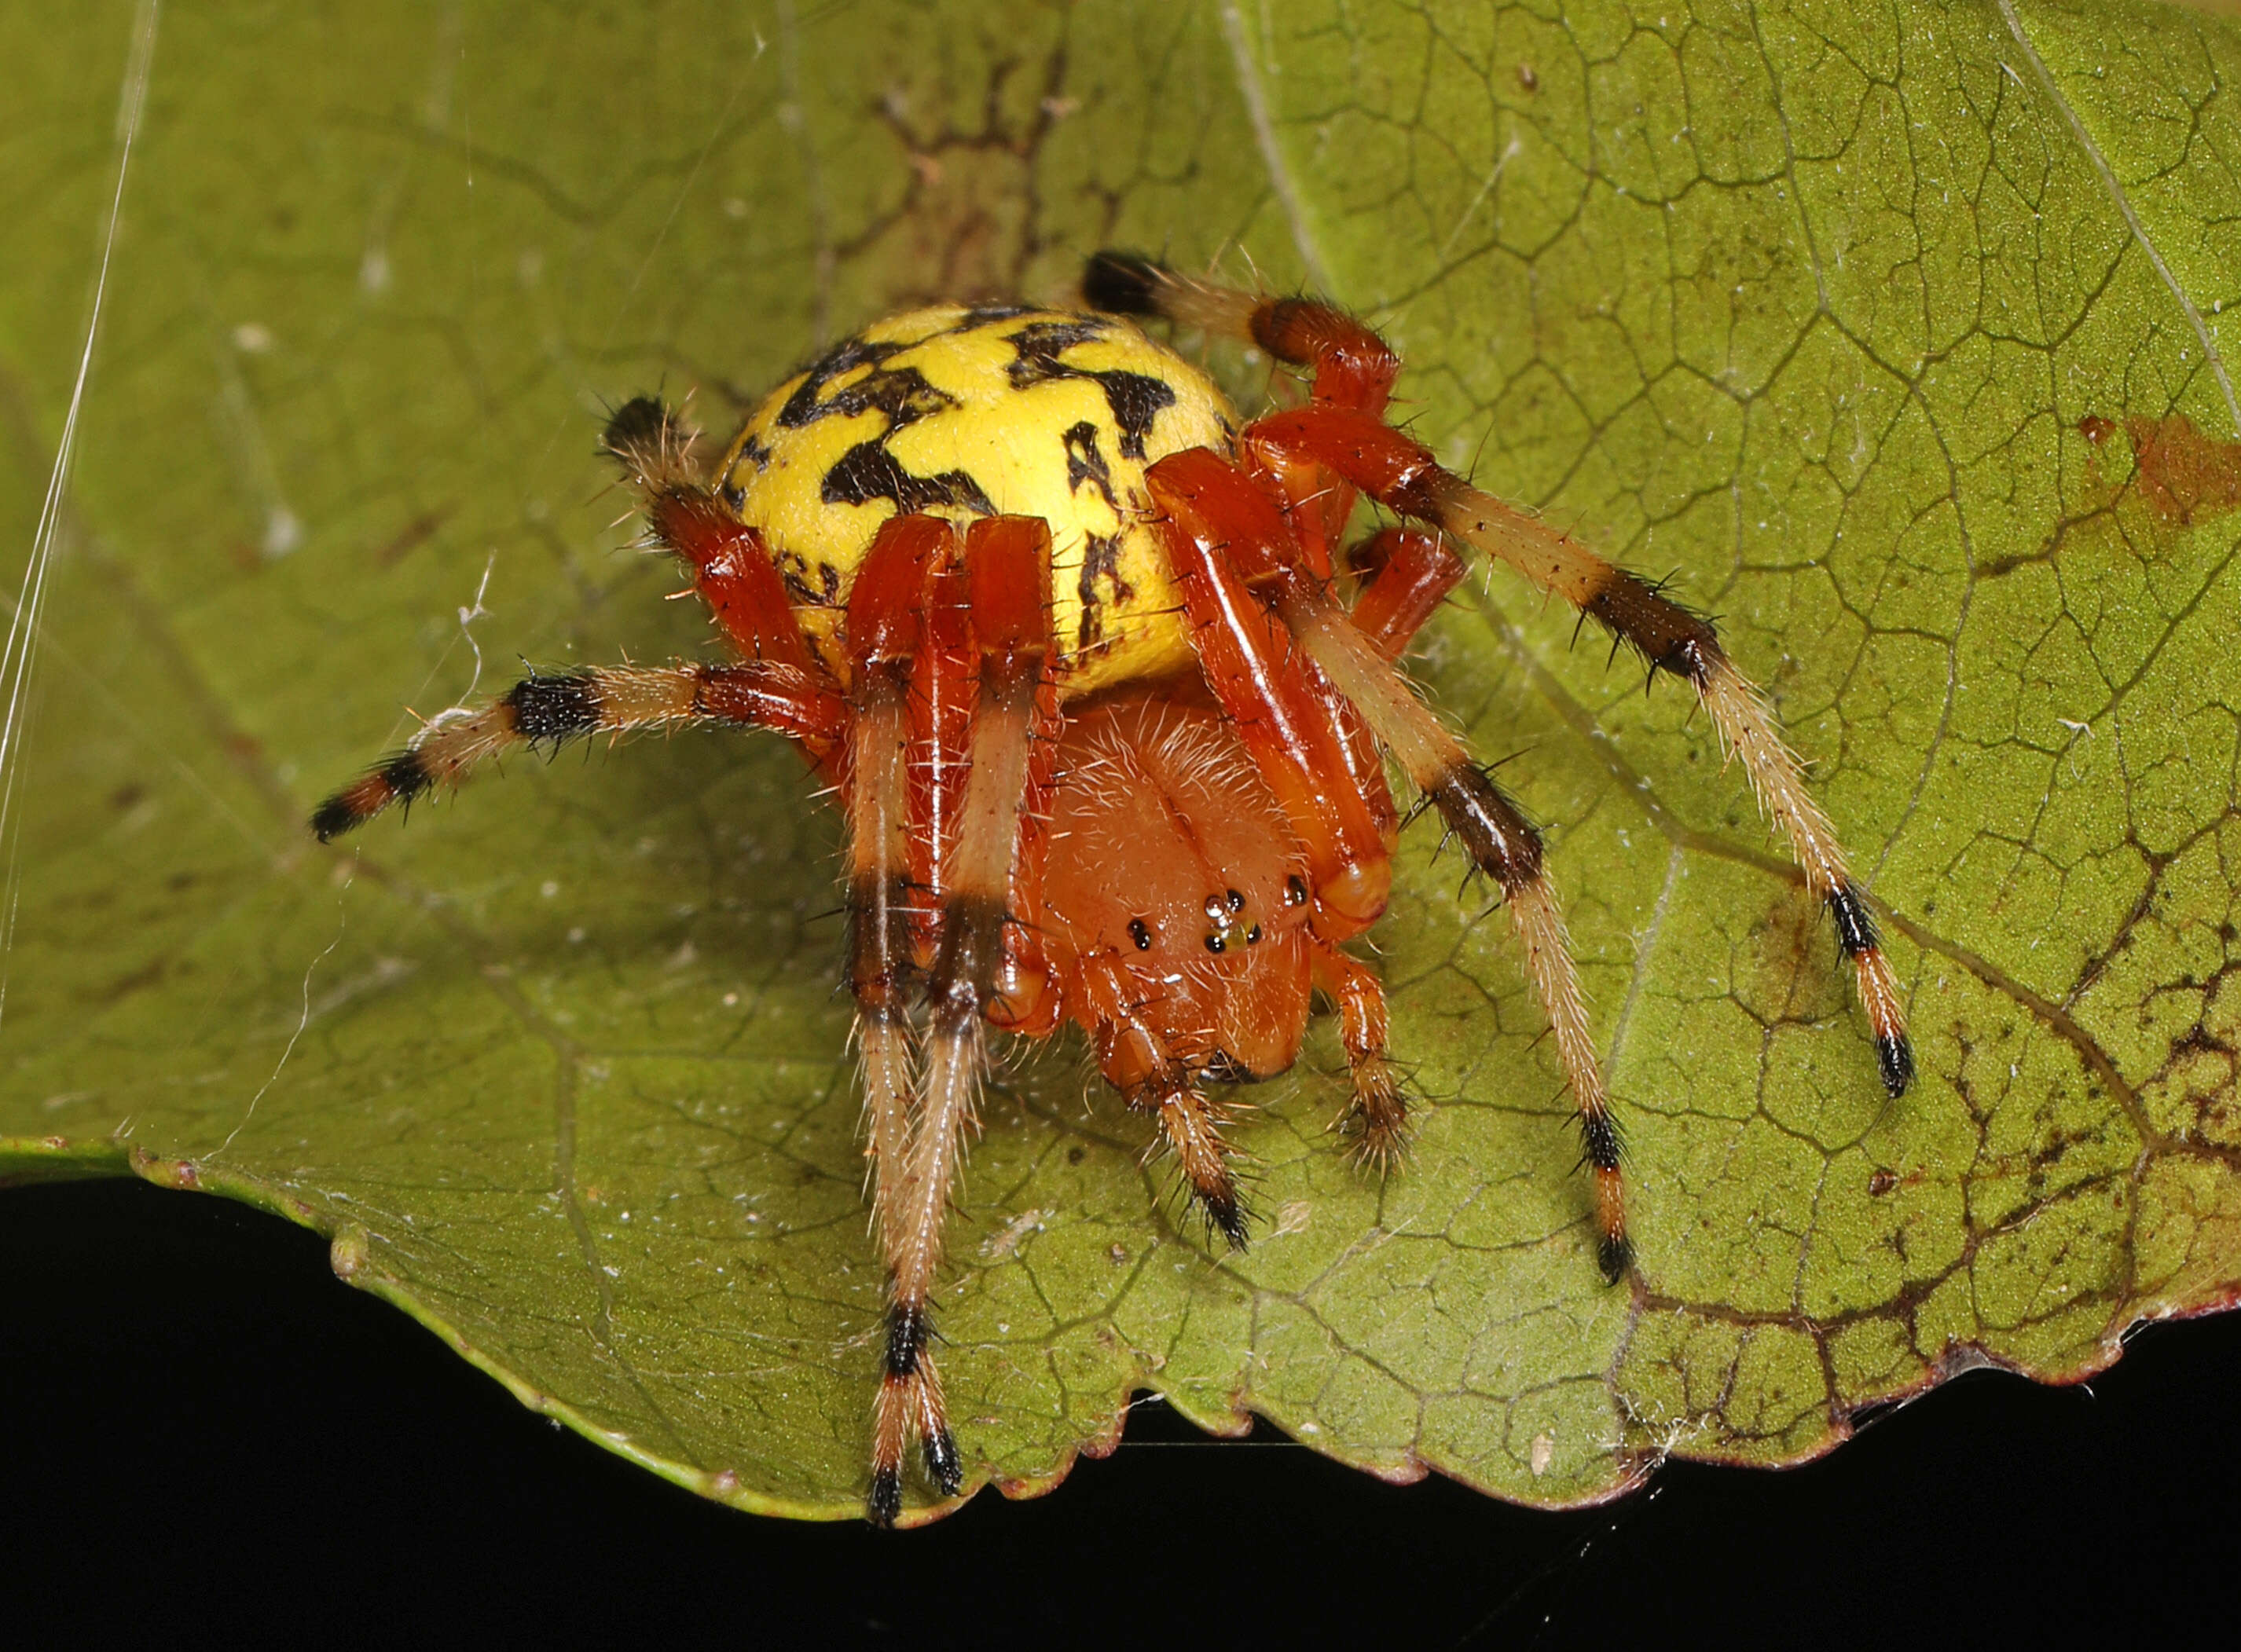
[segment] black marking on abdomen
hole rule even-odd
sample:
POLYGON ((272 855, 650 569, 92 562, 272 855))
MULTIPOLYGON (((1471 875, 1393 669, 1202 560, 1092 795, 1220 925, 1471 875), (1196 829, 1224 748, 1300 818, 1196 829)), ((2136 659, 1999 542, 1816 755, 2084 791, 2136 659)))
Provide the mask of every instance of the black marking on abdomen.
POLYGON ((878 498, 893 501, 900 512, 911 513, 935 506, 962 508, 987 517, 996 514, 996 508, 973 477, 960 469, 923 478, 908 474, 886 447, 883 440, 862 443, 849 450, 825 475, 819 494, 824 504, 860 505, 878 498))
POLYGON ((1077 641, 1079 649, 1087 650, 1102 639, 1102 603, 1096 590, 1100 579, 1109 585, 1109 601, 1123 605, 1135 596, 1135 588, 1120 574, 1120 536, 1085 535, 1083 560, 1077 584, 1081 606, 1077 641))
POLYGON ((1067 429, 1061 438, 1067 453, 1068 491, 1079 493, 1085 483, 1093 484, 1106 504, 1118 512, 1120 507, 1113 489, 1110 465, 1102 455, 1097 438, 1097 426, 1086 419, 1067 429))
POLYGON ((1109 336, 1110 327, 1094 319, 1031 324, 1009 337, 1018 358, 1007 369, 1010 384, 1018 390, 1061 378, 1089 379, 1099 383, 1120 434, 1120 451, 1123 458, 1141 461, 1147 455, 1146 443, 1159 413, 1175 404, 1174 387, 1159 378, 1123 370, 1092 370, 1077 367, 1058 359, 1065 350, 1109 336))
POLYGON ((949 332, 961 333, 1036 313, 1035 306, 1013 304, 980 305, 967 308, 949 332))
POLYGON ((848 417, 875 411, 886 416, 891 431, 957 405, 956 398, 932 385, 916 367, 891 370, 883 365, 889 358, 919 346, 900 341, 872 342, 855 337, 841 343, 810 365, 804 378, 779 410, 775 422, 782 429, 798 429, 830 417, 848 417), (870 370, 862 379, 827 396, 825 391, 834 380, 866 367, 870 370))

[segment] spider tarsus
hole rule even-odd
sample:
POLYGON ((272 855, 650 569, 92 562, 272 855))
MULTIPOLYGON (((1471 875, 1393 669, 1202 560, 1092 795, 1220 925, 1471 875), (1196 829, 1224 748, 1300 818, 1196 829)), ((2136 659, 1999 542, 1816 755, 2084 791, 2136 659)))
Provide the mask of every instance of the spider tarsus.
POLYGON ((624 465, 627 479, 653 492, 692 481, 692 452, 699 436, 672 409, 657 397, 640 395, 614 410, 603 431, 599 448, 624 465))
POLYGON ((1250 1215, 1234 1187, 1214 1191, 1197 1190, 1196 1196, 1212 1227, 1221 1233, 1233 1253, 1243 1253, 1248 1247, 1250 1215))
POLYGON ((674 426, 669 408, 657 397, 642 394, 626 401, 614 410, 602 432, 600 449, 612 455, 634 463, 651 448, 655 451, 674 426))
MULTIPOLYGON (((1863 970, 1863 996, 1867 977, 1880 973, 1880 941, 1872 912, 1855 885, 1846 879, 1825 900, 1836 929, 1840 952, 1848 961, 1873 966, 1863 970)), ((1915 1076, 1915 1062, 1910 1043, 1903 1028, 1887 1026, 1875 1036, 1879 1075, 1888 1095, 1895 1100, 1903 1095, 1915 1076)), ((1876 1007, 1870 1001, 1871 1014, 1876 1007)))
POLYGON ((1374 1070, 1357 1070, 1354 1100, 1341 1121, 1342 1132, 1352 1137, 1351 1155, 1357 1168, 1384 1177, 1406 1159, 1411 1138, 1408 1107, 1388 1063, 1379 1059, 1374 1070))
POLYGON ((408 804, 431 788, 435 779, 419 753, 409 749, 392 757, 321 804, 311 815, 310 825, 318 840, 324 844, 361 825, 392 804, 408 804))
POLYGON ((1107 250, 1093 254, 1086 265, 1082 279, 1082 294, 1089 307, 1109 313, 1150 317, 1161 314, 1155 295, 1167 273, 1163 266, 1141 254, 1107 250))
POLYGON ((961 1492, 963 1482, 961 1459, 953 1434, 946 1425, 927 1437, 923 1443, 924 1459, 928 1475, 945 1496, 956 1496, 961 1492))
POLYGON ((1406 1163, 1413 1138, 1405 1120, 1381 1124, 1357 1109, 1348 1114, 1346 1123, 1348 1132, 1354 1137, 1349 1152, 1356 1170, 1375 1174, 1381 1180, 1406 1163))
POLYGON ((1915 1074, 1915 1061, 1909 1038, 1903 1033, 1880 1036, 1875 1040, 1879 1073, 1888 1096, 1896 1100, 1905 1094, 1915 1074))
POLYGON ((901 1478, 900 1464, 882 1464, 875 1468, 866 1504, 866 1522, 880 1529, 893 1529, 901 1509, 901 1478))
POLYGON ((325 844, 362 823, 364 817, 341 797, 337 795, 324 801, 311 817, 310 824, 319 843, 325 844))
POLYGON ((1598 1266, 1607 1283, 1616 1285, 1621 1282, 1634 1265, 1634 1250, 1630 1239, 1623 1234, 1603 1235, 1599 1241, 1597 1252, 1598 1266))

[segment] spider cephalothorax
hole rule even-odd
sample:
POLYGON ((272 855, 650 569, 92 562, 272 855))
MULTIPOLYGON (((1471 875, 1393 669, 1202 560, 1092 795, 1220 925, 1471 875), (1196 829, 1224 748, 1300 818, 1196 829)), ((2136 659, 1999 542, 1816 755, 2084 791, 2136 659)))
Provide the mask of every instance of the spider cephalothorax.
POLYGON ((1321 302, 1257 297, 1190 280, 1131 255, 1093 258, 1080 311, 944 306, 895 316, 842 343, 773 392, 706 475, 676 418, 651 398, 623 405, 604 438, 639 492, 654 542, 679 556, 740 658, 736 663, 534 674, 486 706, 451 712, 315 813, 323 840, 519 744, 697 721, 773 729, 793 738, 833 784, 848 821, 848 982, 856 1000, 874 1213, 890 1285, 867 1508, 883 1524, 900 1514, 906 1445, 916 1436, 935 1485, 955 1495, 964 1481, 934 1366, 929 1313, 949 1198, 983 1071, 986 1027, 1039 1038, 1072 1020, 1090 1033, 1103 1076, 1156 1123, 1213 1226, 1242 1245, 1248 1225, 1206 1084, 1280 1073, 1295 1060, 1314 991, 1338 1005, 1354 1087, 1348 1119, 1365 1157, 1382 1168, 1404 1140, 1406 1107, 1386 1058, 1387 1007, 1376 976, 1341 948, 1383 913, 1398 823, 1381 747, 1502 892, 1583 1126, 1600 1266, 1614 1282, 1630 1267, 1617 1143, 1562 922, 1533 826, 1419 699, 1392 662, 1465 572, 1457 544, 1495 556, 1692 686, 1836 925, 1893 1096, 1913 1071, 1899 997, 1838 842, 1763 703, 1704 621, 1556 531, 1469 486, 1382 418, 1400 362, 1373 331, 1321 302), (1136 329, 1139 316, 1243 338, 1312 374, 1307 405, 1242 425, 1204 374, 1136 329), (1411 522, 1335 554, 1359 493, 1411 522))

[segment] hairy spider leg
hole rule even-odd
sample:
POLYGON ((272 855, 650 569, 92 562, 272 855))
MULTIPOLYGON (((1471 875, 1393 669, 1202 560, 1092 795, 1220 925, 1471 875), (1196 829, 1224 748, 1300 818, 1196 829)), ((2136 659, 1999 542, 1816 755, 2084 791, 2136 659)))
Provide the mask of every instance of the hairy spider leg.
POLYGON ((1232 1167, 1233 1152, 1220 1133, 1221 1116, 1194 1082, 1187 1064, 1178 1059, 1143 1014, 1126 974, 1110 952, 1098 952, 1081 960, 1079 985, 1094 1035, 1100 1073, 1135 1111, 1151 1113, 1190 1190, 1191 1199, 1234 1250, 1245 1249, 1251 1214, 1240 1194, 1232 1167))
POLYGON ((1038 719, 1054 705, 1041 693, 1050 635, 1050 537, 1040 518, 999 517, 977 520, 967 531, 964 558, 980 675, 954 847, 947 865, 937 949, 927 985, 930 1021, 921 1087, 892 1227, 881 1235, 890 1279, 885 1369, 875 1408, 873 1468, 866 1513, 877 1523, 891 1525, 900 1511, 902 1456, 909 1435, 920 1439, 929 1475, 946 1495, 960 1490, 963 1468, 948 1424, 933 1354, 929 1303, 941 1256, 944 1223, 985 1066, 986 1016, 998 995, 1004 960, 1007 911, 1038 719))
POLYGON ((1310 933, 1309 948, 1312 983, 1337 1006, 1352 1083, 1353 1103, 1344 1121, 1353 1131, 1359 1160, 1383 1174, 1403 1153, 1408 1138, 1408 1105, 1387 1055, 1390 1017, 1381 984, 1373 971, 1336 946, 1310 933))
POLYGON ((1398 821, 1382 777, 1355 752, 1335 699, 1317 678, 1300 671, 1288 641, 1256 600, 1216 574, 1210 544, 1169 520, 1164 529, 1169 561, 1181 591, 1205 678, 1305 850, 1321 926, 1335 940, 1358 933, 1381 915, 1389 895, 1391 852, 1398 821))
POLYGON ((913 1100, 910 987, 913 977, 909 920, 912 906, 911 686, 920 641, 920 606, 932 569, 956 545, 955 529, 944 518, 913 514, 891 518, 877 530, 849 593, 845 629, 853 721, 846 808, 848 828, 848 980, 855 1000, 874 1227, 882 1236, 896 1231, 913 1100))
POLYGON ((758 530, 743 523, 701 478, 693 457, 698 436, 657 398, 639 397, 618 408, 603 433, 601 447, 623 465, 626 478, 640 494, 652 545, 672 552, 692 567, 695 591, 706 602, 719 626, 746 659, 772 660, 807 670, 817 668, 772 557, 758 530))
MULTIPOLYGON (((1297 558, 1284 515, 1254 480, 1209 450, 1194 448, 1164 458, 1147 473, 1147 485, 1212 579, 1229 588, 1233 606, 1267 601, 1314 665, 1356 712, 1468 850, 1475 864, 1500 884, 1524 954, 1526 973, 1554 1031, 1559 1060, 1572 1093, 1595 1179, 1599 1261, 1614 1281, 1629 1264, 1618 1144, 1566 929, 1536 830, 1454 735, 1422 704, 1408 681, 1297 558)), ((1362 1104, 1367 1118, 1381 1116, 1373 1099, 1362 1104)), ((1365 1075, 1356 1068, 1357 1095, 1365 1075)))
MULTIPOLYGON (((1281 363, 1313 367, 1309 394, 1315 404, 1341 406, 1381 418, 1401 364, 1398 355, 1376 331, 1335 306, 1309 298, 1257 296, 1186 277, 1139 255, 1107 251, 1093 255, 1084 272, 1083 292, 1091 306, 1115 313, 1164 318, 1179 325, 1249 341, 1281 363)), ((1255 455, 1256 465, 1275 482, 1285 498, 1301 558, 1320 578, 1333 573, 1332 549, 1343 535, 1355 500, 1352 485, 1307 452, 1255 455)))
POLYGON ((920 896, 913 940, 921 967, 931 967, 937 936, 939 913, 948 888, 966 779, 973 716, 979 697, 980 671, 961 539, 932 567, 925 592, 922 621, 924 651, 915 681, 913 701, 913 753, 911 772, 913 819, 911 869, 920 896))
MULTIPOLYGON (((1501 884, 1524 953, 1527 974, 1548 1015, 1595 1172, 1599 1259, 1608 1276, 1618 1277, 1629 1261, 1616 1138, 1560 907, 1544 868, 1539 836, 1525 816, 1418 699, 1411 687, 1292 553, 1285 518, 1255 483, 1208 450, 1192 450, 1161 461, 1147 476, 1148 485, 1185 536, 1194 542, 1210 578, 1233 586, 1237 605, 1257 601, 1262 586, 1285 625, 1335 690, 1349 702, 1464 844, 1475 863, 1501 884)), ((1368 1069, 1356 1066, 1356 1091, 1370 1151, 1390 1152, 1375 1134, 1380 1123, 1400 1124, 1398 1098, 1388 1105, 1378 1088, 1392 1089, 1381 1050, 1368 1069)))
POLYGON ((1363 579, 1349 612, 1355 625, 1385 659, 1397 661, 1419 631, 1467 575, 1468 566, 1437 534, 1410 527, 1388 527, 1377 532, 1348 552, 1348 563, 1363 579))
MULTIPOLYGON (((1224 558, 1221 547, 1237 524, 1209 519, 1195 488, 1176 479, 1218 474, 1228 480, 1224 493, 1256 504, 1262 518, 1283 534, 1283 519, 1254 484, 1209 450, 1193 449, 1162 460, 1147 474, 1153 497, 1166 513, 1169 558, 1194 629, 1206 679, 1306 850, 1318 905, 1318 938, 1332 946, 1358 933, 1381 913, 1389 888, 1397 819, 1382 774, 1354 738, 1353 712, 1339 690, 1294 646, 1224 558), (1346 880, 1331 897, 1334 866, 1346 880)), ((1406 1109, 1381 1039, 1370 1044, 1365 1020, 1348 1051, 1354 1097, 1349 1116, 1373 1160, 1388 1159, 1400 1145, 1406 1109)))
POLYGON ((522 746, 558 745, 578 736, 697 724, 720 724, 773 730, 789 736, 820 762, 839 747, 846 724, 845 703, 825 675, 766 660, 732 665, 692 665, 672 667, 608 666, 532 675, 477 708, 455 707, 432 718, 411 743, 324 801, 311 816, 311 827, 323 843, 361 825, 391 805, 411 802, 441 783, 458 786, 478 766, 522 746))
POLYGON ((1683 678, 1696 689, 1725 749, 1740 759, 1762 807, 1785 837, 1810 891, 1830 912, 1842 954, 1850 960, 1876 1044, 1880 1076, 1890 1096, 1903 1095, 1915 1071, 1903 1003, 1864 895, 1855 884, 1835 828, 1806 787, 1801 760, 1787 747, 1764 696, 1729 659, 1709 623, 1547 524, 1495 498, 1440 466, 1428 448, 1375 418, 1340 407, 1315 405, 1271 415, 1248 426, 1240 443, 1249 452, 1305 453, 1324 463, 1388 509, 1423 522, 1508 563, 1536 585, 1562 598, 1639 652, 1652 667, 1683 678))
POLYGON ((1870 1024, 1884 1088, 1896 1099, 1910 1084, 1915 1067, 1897 986, 1879 945, 1871 908, 1854 882, 1833 826, 1805 787, 1802 763, 1789 749, 1763 695, 1729 659, 1710 624, 1536 518, 1502 503, 1438 466, 1428 450, 1382 422, 1396 359, 1373 331, 1318 300, 1263 298, 1191 280, 1135 255, 1104 252, 1091 258, 1083 288, 1093 306, 1154 316, 1249 340, 1280 359, 1314 370, 1311 405, 1255 421, 1241 436, 1241 464, 1272 478, 1288 503, 1308 567, 1326 575, 1318 546, 1341 500, 1317 476, 1326 470, 1400 513, 1427 522, 1508 563, 1540 587, 1561 596, 1641 652, 1652 666, 1685 678, 1696 689, 1726 750, 1741 759, 1758 801, 1786 839, 1812 893, 1828 907, 1870 1024))

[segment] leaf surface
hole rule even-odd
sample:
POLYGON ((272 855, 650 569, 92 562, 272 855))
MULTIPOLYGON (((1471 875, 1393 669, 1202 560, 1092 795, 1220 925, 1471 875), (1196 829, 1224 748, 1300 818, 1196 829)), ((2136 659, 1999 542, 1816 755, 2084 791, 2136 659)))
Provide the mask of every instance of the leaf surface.
MULTIPOLYGON (((862 1214, 830 813, 778 743, 684 738, 514 771, 333 853, 307 840, 310 805, 424 714, 539 664, 706 653, 706 624, 628 538, 592 444, 605 405, 659 384, 719 428, 807 351, 905 300, 1001 292, 1058 298, 1086 251, 1116 244, 1326 289, 1382 324, 1407 353, 1406 413, 1443 455, 1717 614, 1738 661, 1768 687, 1881 903, 1923 1076, 1887 1103, 1824 927, 1697 717, 1500 578, 1438 624, 1422 674, 1548 828, 1630 1152, 1642 1267, 1632 1289, 1597 1283, 1567 1100, 1500 916, 1412 831, 1381 946, 1399 1053, 1434 1105, 1406 1173, 1366 1183, 1325 1134, 1345 1087, 1330 1027, 1293 1073, 1250 1093, 1261 1236, 1242 1258, 1211 1254, 1074 1040, 1021 1053, 987 1099, 940 1308, 952 1407, 975 1479, 1034 1489, 1113 1441, 1135 1387, 1225 1432, 1257 1410, 1322 1451, 1397 1479, 1433 1469, 1549 1505, 1610 1495, 1662 1453, 1778 1463, 1829 1448, 1859 1412, 1985 1360, 2055 1380, 2100 1368, 2139 1319, 2226 1305, 2241 1287, 2232 634, 2241 431, 2223 311, 2241 298, 2234 29, 2178 10, 2001 6, 1413 6, 651 5, 619 11, 164 13, 40 643, 0 1037, 0 1173, 14 1179, 126 1172, 251 1200, 333 1235, 338 1271, 417 1314, 530 1402, 708 1495, 804 1516, 858 1510, 881 1280, 862 1214)), ((73 381, 130 20, 123 10, 0 23, 37 115, 0 139, 0 185, 23 249, 0 271, 0 523, 27 545, 73 381)), ((1213 365, 1252 397, 1266 371, 1217 351, 1213 365)))

